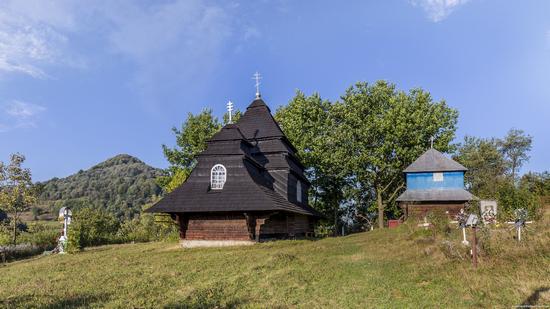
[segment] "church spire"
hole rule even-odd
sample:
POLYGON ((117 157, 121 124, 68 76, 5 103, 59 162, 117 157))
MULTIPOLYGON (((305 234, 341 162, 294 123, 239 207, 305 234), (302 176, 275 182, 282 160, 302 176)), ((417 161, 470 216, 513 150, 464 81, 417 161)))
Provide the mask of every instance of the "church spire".
POLYGON ((260 91, 259 89, 261 76, 257 71, 253 76, 254 81, 255 79, 256 95, 256 99, 260 99, 261 97, 260 91))

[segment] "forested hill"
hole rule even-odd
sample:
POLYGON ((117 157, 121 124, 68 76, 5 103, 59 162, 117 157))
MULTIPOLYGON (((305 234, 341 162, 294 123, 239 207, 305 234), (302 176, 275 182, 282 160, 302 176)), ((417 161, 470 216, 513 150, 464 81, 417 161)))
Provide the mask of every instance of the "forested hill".
POLYGON ((106 209, 120 218, 131 218, 140 212, 143 205, 152 201, 154 197, 161 194, 161 188, 155 183, 155 178, 162 174, 161 170, 150 166, 130 155, 121 154, 100 163, 85 171, 81 170, 75 174, 64 178, 54 178, 40 184, 41 188, 39 198, 42 205, 46 206, 54 213, 63 206, 68 206, 74 209, 89 206, 106 209))

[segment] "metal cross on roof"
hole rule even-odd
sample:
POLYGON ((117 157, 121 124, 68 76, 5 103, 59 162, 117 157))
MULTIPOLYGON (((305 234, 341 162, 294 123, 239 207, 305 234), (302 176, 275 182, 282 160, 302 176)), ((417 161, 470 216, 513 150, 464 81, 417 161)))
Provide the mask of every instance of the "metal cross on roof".
POLYGON ((228 123, 232 124, 230 123, 232 123, 232 119, 233 103, 230 101, 228 101, 227 106, 228 114, 229 116, 228 123))
POLYGON ((257 72, 253 75, 253 79, 255 80, 256 93, 256 97, 257 99, 261 97, 259 88, 260 84, 261 75, 257 72))
POLYGON ((431 144, 431 148, 433 149, 434 139, 433 135, 432 137, 430 137, 431 144))

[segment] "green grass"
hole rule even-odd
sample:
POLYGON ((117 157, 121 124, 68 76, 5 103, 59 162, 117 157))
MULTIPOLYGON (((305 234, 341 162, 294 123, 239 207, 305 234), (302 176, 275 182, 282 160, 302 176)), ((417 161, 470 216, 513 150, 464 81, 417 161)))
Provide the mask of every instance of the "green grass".
MULTIPOLYGON (((548 220, 532 227, 523 244, 512 242, 510 231, 503 229, 494 234, 500 235, 492 250, 500 255, 481 257, 479 269, 474 270, 469 260, 452 259, 445 256, 439 248, 440 239, 434 241, 419 235, 411 225, 392 230, 382 230, 317 241, 281 241, 245 247, 188 249, 181 249, 174 243, 156 243, 117 245, 97 247, 75 255, 54 255, 10 263, 0 269, 0 306, 33 308, 86 307, 137 308, 161 307, 170 308, 250 307, 273 308, 299 307, 354 308, 376 307, 401 308, 437 307, 442 308, 467 307, 508 307, 525 303, 550 306, 550 233, 548 220)), ((456 232, 451 238, 458 240, 460 236, 456 232)))

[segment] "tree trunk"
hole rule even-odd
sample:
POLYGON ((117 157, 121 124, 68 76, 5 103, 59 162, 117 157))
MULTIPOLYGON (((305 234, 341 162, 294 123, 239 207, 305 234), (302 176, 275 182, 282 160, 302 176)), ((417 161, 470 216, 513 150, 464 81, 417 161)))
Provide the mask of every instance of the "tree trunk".
POLYGON ((334 214, 334 228, 333 235, 334 237, 338 236, 337 232, 338 228, 337 224, 338 222, 338 207, 335 207, 334 214))
POLYGON ((16 243, 17 233, 17 221, 15 217, 14 216, 13 229, 13 244, 14 246, 18 243, 16 243))
POLYGON ((515 181, 516 167, 515 160, 512 164, 512 182, 515 186, 515 181))
POLYGON ((384 228, 384 205, 382 199, 382 195, 381 188, 378 184, 376 187, 377 202, 378 210, 378 220, 379 228, 384 228))

